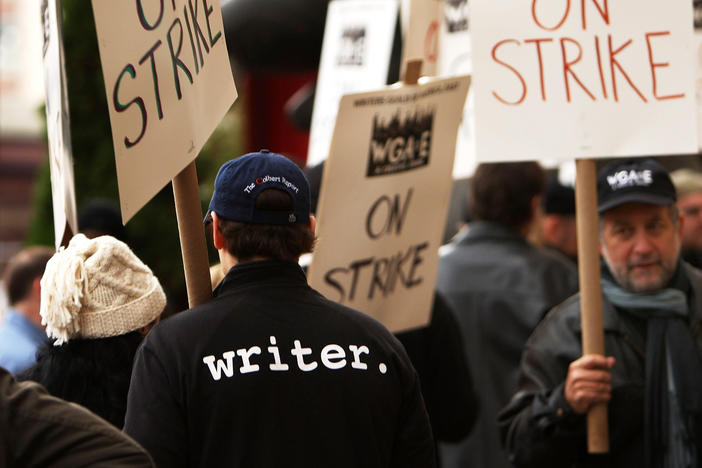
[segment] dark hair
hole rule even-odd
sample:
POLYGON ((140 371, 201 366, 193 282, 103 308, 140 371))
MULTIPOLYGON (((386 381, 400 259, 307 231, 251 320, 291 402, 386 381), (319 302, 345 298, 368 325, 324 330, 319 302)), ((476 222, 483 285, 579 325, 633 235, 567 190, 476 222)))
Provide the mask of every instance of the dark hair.
POLYGON ((138 330, 123 335, 96 339, 73 339, 59 346, 54 346, 49 340, 38 349, 36 363, 18 376, 18 380, 33 380, 43 385, 52 395, 84 406, 114 425, 121 429, 124 423, 127 399, 134 356, 143 338, 138 330))
MULTIPOLYGON (((315 241, 315 237, 308 224, 308 220, 290 225, 253 224, 221 219, 219 226, 220 233, 225 237, 228 252, 240 261, 246 261, 258 257, 277 260, 296 261, 303 254, 312 251, 315 241)), ((256 209, 271 211, 290 211, 292 207, 292 199, 287 193, 276 189, 268 189, 263 191, 257 196, 255 204, 256 209)))
POLYGON ((83 205, 78 214, 78 224, 79 232, 85 233, 87 237, 91 238, 103 235, 110 235, 122 241, 126 242, 126 231, 118 207, 111 201, 103 199, 92 199, 83 205))
POLYGON ((533 218, 532 201, 534 197, 543 193, 545 182, 545 176, 543 170, 537 162, 519 162, 515 163, 496 163, 480 164, 474 174, 472 193, 472 214, 476 220, 492 221, 514 228, 521 228, 533 218))
POLYGON ((7 291, 9 303, 13 305, 27 297, 36 278, 40 278, 43 274, 47 263, 54 253, 53 249, 43 246, 37 246, 22 250, 10 259, 4 273, 3 278, 7 291))
POLYGON ((575 202, 575 193, 573 187, 563 185, 559 182, 558 178, 554 176, 548 180, 542 202, 542 207, 545 214, 553 214, 565 216, 574 216, 576 211, 575 202))

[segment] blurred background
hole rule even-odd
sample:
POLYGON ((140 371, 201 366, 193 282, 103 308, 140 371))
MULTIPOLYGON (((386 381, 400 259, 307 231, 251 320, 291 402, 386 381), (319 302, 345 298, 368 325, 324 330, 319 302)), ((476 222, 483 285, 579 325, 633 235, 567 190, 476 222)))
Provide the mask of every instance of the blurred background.
MULTIPOLYGON (((223 162, 246 152, 270 147, 303 165, 307 152, 309 117, 297 118, 298 106, 311 106, 310 94, 313 90, 318 67, 327 5, 327 0, 221 0, 225 32, 239 97, 208 142, 196 160, 203 211, 209 200, 216 171, 223 162)), ((10 257, 26 244, 54 245, 54 239, 45 116, 40 12, 41 0, 0 0, 0 273, 10 257)), ((115 163, 108 112, 91 5, 84 0, 63 0, 63 31, 78 214, 86 209, 99 212, 98 216, 109 217, 101 207, 119 206, 115 163)), ((155 272, 168 292, 170 303, 175 310, 188 308, 172 190, 170 183, 125 226, 122 234, 135 251, 155 272)))

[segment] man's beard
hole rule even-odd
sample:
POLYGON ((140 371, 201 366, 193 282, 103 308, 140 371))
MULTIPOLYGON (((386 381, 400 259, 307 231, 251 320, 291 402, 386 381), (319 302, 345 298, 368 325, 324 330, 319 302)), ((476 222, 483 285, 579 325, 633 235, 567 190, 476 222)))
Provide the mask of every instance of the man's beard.
POLYGON ((675 273, 677 261, 665 261, 659 256, 651 256, 628 262, 625 267, 621 267, 616 269, 607 263, 615 279, 624 289, 637 293, 648 293, 660 290, 667 286, 675 273), (638 271, 636 267, 645 267, 647 269, 643 271, 638 271))

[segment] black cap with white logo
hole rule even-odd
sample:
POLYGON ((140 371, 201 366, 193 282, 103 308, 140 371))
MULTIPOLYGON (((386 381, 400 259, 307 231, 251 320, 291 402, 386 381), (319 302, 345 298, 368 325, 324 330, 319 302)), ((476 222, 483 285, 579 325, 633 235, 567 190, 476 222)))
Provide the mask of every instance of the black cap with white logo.
POLYGON ((601 213, 625 203, 637 202, 662 206, 673 204, 676 200, 676 191, 668 173, 661 165, 652 159, 629 159, 612 163, 600 170, 597 180, 598 198, 598 212, 601 213))

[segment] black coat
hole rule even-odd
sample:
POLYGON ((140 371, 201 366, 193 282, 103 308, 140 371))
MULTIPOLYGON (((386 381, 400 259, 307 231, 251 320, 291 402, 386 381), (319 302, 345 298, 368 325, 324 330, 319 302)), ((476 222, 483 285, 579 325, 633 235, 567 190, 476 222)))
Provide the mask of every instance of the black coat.
POLYGON ((370 317, 324 298, 308 286, 303 272, 296 263, 269 261, 243 263, 232 268, 215 291, 214 300, 175 316, 158 325, 145 340, 136 357, 128 399, 125 431, 143 445, 161 467, 229 467, 434 467, 433 439, 417 376, 402 345, 383 326, 370 317))
MULTIPOLYGON (((574 414, 565 399, 563 390, 569 364, 582 355, 579 295, 575 295, 549 313, 530 338, 523 354, 518 392, 500 415, 499 422, 506 447, 515 466, 544 468, 589 467, 593 468, 644 467, 644 418, 645 336, 638 321, 627 314, 618 313, 603 295, 603 321, 606 355, 615 357, 616 363, 612 371, 612 398, 608 404, 610 443, 610 453, 606 455, 588 455, 586 449, 586 417, 574 414)), ((702 272, 687 265, 685 271, 692 287, 692 296, 689 303, 694 304, 691 314, 690 326, 701 358, 702 354, 702 272)))
POLYGON ((577 291, 577 273, 574 267, 559 256, 532 246, 517 232, 497 224, 486 222, 470 223, 468 232, 442 251, 436 288, 447 301, 456 314, 465 346, 465 352, 480 404, 480 411, 476 425, 470 435, 457 445, 442 445, 442 461, 445 467, 501 468, 510 466, 501 446, 496 420, 499 410, 508 403, 516 388, 521 354, 528 337, 548 310, 577 291))
POLYGON ((146 451, 112 425, 80 406, 49 395, 43 387, 33 382, 17 383, 6 370, 0 367, 0 467, 86 467, 145 468, 154 466, 146 451))
POLYGON ((422 392, 431 423, 436 442, 456 442, 466 436, 474 425, 478 412, 479 403, 475 394, 473 382, 463 351, 463 342, 455 315, 440 294, 436 292, 429 323, 427 326, 395 334, 404 346, 420 378, 422 392))

